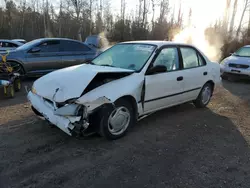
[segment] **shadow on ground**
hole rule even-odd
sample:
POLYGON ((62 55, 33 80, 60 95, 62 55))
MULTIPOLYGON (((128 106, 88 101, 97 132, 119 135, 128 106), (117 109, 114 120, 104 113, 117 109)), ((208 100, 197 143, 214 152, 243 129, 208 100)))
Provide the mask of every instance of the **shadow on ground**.
POLYGON ((231 81, 223 80, 222 83, 223 87, 233 94, 234 95, 240 97, 241 99, 246 100, 249 102, 250 102, 250 80, 237 80, 231 81))
POLYGON ((36 187, 40 188, 58 187, 62 188, 75 187, 128 187, 183 187, 187 188, 200 187, 244 187, 249 188, 250 182, 249 146, 244 138, 235 125, 227 118, 214 113, 208 109, 195 109, 190 103, 158 112, 143 120, 136 125, 126 137, 115 141, 107 141, 100 137, 95 136, 85 140, 69 137, 58 129, 49 127, 42 121, 35 120, 19 126, 14 121, 4 125, 0 128, 0 175, 1 187, 36 187))

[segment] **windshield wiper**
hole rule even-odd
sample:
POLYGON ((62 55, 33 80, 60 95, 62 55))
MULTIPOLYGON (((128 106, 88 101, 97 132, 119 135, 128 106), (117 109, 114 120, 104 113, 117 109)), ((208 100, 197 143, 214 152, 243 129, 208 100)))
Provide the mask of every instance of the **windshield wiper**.
POLYGON ((107 64, 103 64, 98 66, 106 66, 111 67, 115 67, 115 66, 107 64))
POLYGON ((89 61, 85 64, 97 65, 91 61, 89 61))

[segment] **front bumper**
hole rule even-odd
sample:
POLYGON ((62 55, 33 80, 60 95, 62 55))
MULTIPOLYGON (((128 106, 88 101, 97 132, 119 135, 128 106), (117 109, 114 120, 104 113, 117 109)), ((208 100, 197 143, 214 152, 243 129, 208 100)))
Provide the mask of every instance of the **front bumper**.
POLYGON ((67 117, 56 115, 54 114, 55 110, 53 105, 46 101, 41 97, 31 92, 29 92, 28 95, 28 99, 32 105, 34 109, 33 111, 39 116, 42 116, 47 120, 59 128, 67 134, 71 136, 72 136, 72 131, 74 127, 73 123, 80 121, 81 117, 79 116, 73 116, 67 117))
POLYGON ((235 68, 221 65, 220 68, 221 77, 222 76, 237 76, 246 78, 250 78, 250 69, 248 68, 249 69, 235 68))

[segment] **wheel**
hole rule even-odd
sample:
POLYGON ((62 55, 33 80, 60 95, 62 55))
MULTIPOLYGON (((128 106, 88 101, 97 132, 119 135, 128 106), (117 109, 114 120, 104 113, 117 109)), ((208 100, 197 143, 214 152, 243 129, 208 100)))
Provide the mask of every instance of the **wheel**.
POLYGON ((100 135, 103 136, 109 140, 114 140, 122 137, 126 134, 130 127, 132 127, 135 122, 135 113, 131 103, 127 100, 123 99, 121 99, 116 102, 115 103, 115 109, 105 110, 103 110, 101 114, 101 118, 99 130, 100 135))
POLYGON ((14 84, 14 88, 16 92, 17 90, 17 92, 21 90, 21 82, 20 78, 16 78, 18 79, 15 79, 14 84))
POLYGON ((197 98, 194 102, 193 100, 194 105, 198 108, 203 108, 207 106, 211 99, 212 93, 213 93, 213 89, 212 84, 208 83, 204 85, 197 98))

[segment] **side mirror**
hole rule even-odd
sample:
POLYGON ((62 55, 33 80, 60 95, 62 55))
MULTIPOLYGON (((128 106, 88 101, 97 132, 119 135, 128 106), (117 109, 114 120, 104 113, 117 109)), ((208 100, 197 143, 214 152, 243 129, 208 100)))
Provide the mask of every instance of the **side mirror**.
POLYGON ((149 69, 148 70, 146 73, 146 75, 151 75, 159 73, 167 72, 167 70, 166 66, 162 65, 157 65, 149 69))
POLYGON ((35 53, 40 52, 41 49, 39 47, 35 47, 31 49, 31 53, 35 53))

